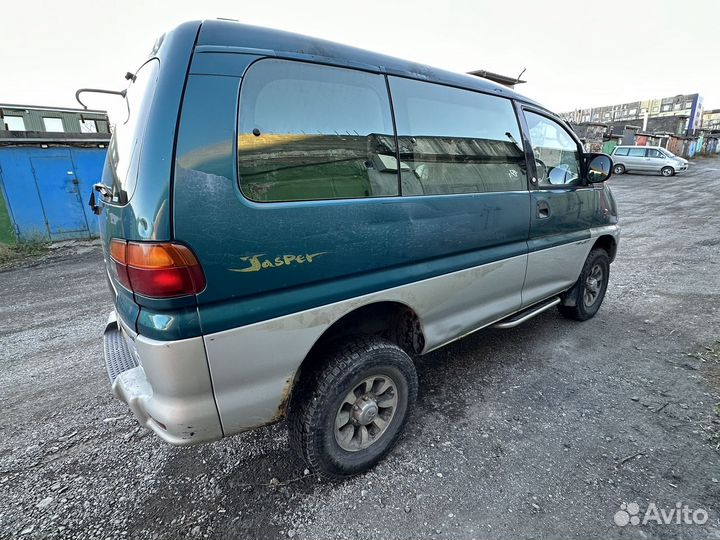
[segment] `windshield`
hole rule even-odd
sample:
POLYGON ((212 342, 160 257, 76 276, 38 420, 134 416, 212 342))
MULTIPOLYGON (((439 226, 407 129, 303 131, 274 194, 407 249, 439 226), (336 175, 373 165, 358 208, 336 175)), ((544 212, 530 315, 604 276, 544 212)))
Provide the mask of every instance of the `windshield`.
POLYGON ((132 195, 137 179, 137 167, 148 117, 149 110, 153 100, 159 71, 159 62, 156 58, 144 64, 137 72, 134 79, 127 88, 127 117, 114 126, 113 133, 108 149, 108 154, 103 175, 103 182, 113 188, 112 203, 125 204, 132 195))
POLYGON ((660 152, 666 156, 667 157, 673 158, 678 157, 668 150, 664 149, 660 149, 660 152))

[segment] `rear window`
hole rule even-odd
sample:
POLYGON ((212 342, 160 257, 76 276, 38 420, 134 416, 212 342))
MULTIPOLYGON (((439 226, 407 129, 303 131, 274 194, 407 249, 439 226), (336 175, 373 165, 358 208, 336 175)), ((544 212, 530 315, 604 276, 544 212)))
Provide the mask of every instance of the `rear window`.
POLYGON ((613 155, 627 156, 629 148, 627 147, 617 147, 614 152, 613 155))
POLYGON ((254 201, 271 202, 388 196, 397 196, 399 192, 395 145, 388 93, 383 76, 352 70, 285 60, 261 60, 250 67, 241 85, 238 139, 238 167, 241 190, 245 196, 254 201))
POLYGON ((135 75, 135 80, 127 87, 126 104, 127 117, 115 125, 112 137, 108 149, 108 154, 103 175, 103 181, 106 185, 111 186, 113 191, 112 202, 119 204, 125 204, 130 198, 134 192, 137 180, 137 168, 150 107, 152 103, 158 79, 159 62, 156 58, 144 64, 135 75))

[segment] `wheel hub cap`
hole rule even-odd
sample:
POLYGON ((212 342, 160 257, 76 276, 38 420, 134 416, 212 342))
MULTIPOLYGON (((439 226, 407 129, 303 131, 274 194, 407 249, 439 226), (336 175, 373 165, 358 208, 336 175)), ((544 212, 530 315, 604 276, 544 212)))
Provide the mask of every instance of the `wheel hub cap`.
POLYGON ((598 298, 600 294, 603 282, 603 271, 601 267, 596 264, 592 268, 585 282, 585 289, 583 297, 584 302, 587 307, 592 306, 598 298))
POLYGON ((374 420, 378 413, 379 409, 375 401, 369 397, 365 396, 359 399, 353 407, 352 417, 354 422, 361 425, 368 425, 374 420))
POLYGON ((334 430, 335 440, 343 450, 353 452, 365 449, 380 439, 391 423, 396 411, 398 402, 397 385, 391 378, 385 375, 374 375, 366 378, 352 388, 344 398, 336 414, 334 430))

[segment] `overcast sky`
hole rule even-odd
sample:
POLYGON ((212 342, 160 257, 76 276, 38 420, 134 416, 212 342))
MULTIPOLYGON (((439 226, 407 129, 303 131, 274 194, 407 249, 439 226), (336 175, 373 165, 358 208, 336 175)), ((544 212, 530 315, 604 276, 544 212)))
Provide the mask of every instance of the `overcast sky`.
MULTIPOLYGON (((718 63, 720 0, 676 0, 587 2, 552 0, 523 1, 400 0, 322 1, 309 0, 245 2, 237 0, 150 1, 130 0, 50 1, 16 0, 3 2, 0 56, 0 103, 78 107, 73 94, 78 87, 124 88, 124 72, 134 71, 159 35, 183 20, 223 17, 320 37, 456 71, 484 69, 516 77, 524 68, 526 83, 517 89, 558 112, 584 107, 698 92, 704 97, 705 108, 720 108, 720 70, 718 63)), ((89 96, 90 107, 111 108, 113 98, 89 96)))

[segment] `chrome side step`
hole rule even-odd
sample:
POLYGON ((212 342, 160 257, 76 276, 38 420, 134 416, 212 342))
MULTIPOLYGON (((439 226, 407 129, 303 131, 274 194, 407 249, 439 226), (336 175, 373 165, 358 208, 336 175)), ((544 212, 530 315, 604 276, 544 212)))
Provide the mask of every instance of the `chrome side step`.
POLYGON ((556 297, 530 307, 503 320, 493 325, 494 328, 507 329, 516 327, 534 317, 560 303, 560 297, 556 297))

